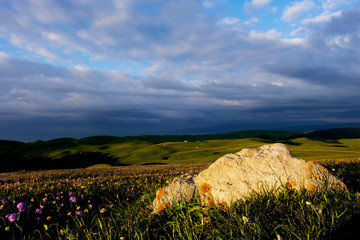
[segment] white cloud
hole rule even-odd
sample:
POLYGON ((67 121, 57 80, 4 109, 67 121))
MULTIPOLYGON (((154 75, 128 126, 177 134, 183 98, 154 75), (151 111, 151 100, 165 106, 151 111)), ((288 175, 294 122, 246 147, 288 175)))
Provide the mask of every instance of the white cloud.
POLYGON ((250 2, 245 2, 244 7, 246 9, 250 10, 254 9, 258 9, 262 8, 266 6, 272 2, 272 0, 253 0, 250 2))
POLYGON ((342 11, 331 12, 325 11, 324 12, 317 16, 312 18, 307 18, 302 21, 302 25, 303 24, 318 23, 330 21, 333 17, 337 17, 341 16, 342 12, 342 11))
POLYGON ((347 5, 351 3, 353 1, 349 0, 321 0, 322 7, 325 9, 333 9, 339 6, 343 5, 347 5))
POLYGON ((304 0, 304 1, 292 3, 284 8, 282 17, 281 19, 287 22, 290 22, 295 20, 299 18, 314 7, 315 7, 315 5, 313 1, 309 0, 304 0))

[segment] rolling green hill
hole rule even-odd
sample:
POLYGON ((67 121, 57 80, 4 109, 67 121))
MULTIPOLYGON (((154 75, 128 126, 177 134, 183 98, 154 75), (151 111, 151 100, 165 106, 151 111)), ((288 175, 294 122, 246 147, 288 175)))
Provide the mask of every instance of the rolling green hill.
POLYGON ((81 168, 99 164, 116 165, 164 164, 187 163, 212 162, 226 153, 234 153, 246 147, 258 147, 264 144, 279 142, 286 144, 296 157, 308 160, 317 160, 347 158, 360 158, 360 129, 332 129, 306 133, 279 131, 268 131, 258 130, 217 134, 195 135, 155 135, 124 137, 104 136, 96 136, 79 139, 67 138, 62 138, 45 141, 35 141, 28 143, 0 140, 0 171, 7 171, 64 168, 81 168))

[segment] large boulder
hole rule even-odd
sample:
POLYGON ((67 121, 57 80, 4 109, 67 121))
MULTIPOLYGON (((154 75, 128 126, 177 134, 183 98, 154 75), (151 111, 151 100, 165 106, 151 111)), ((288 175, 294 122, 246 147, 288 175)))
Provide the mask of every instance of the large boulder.
POLYGON ((262 146, 256 149, 250 149, 246 148, 235 154, 228 154, 220 158, 205 170, 199 173, 196 179, 199 186, 199 191, 203 205, 211 206, 215 204, 229 207, 235 202, 250 196, 254 192, 260 193, 264 191, 278 191, 286 188, 299 190, 305 189, 311 192, 327 189, 346 189, 345 184, 326 169, 318 164, 299 159, 293 157, 290 151, 284 144, 277 143, 275 144, 262 146))
POLYGON ((196 175, 182 175, 184 176, 174 178, 172 182, 168 186, 160 188, 157 192, 155 200, 153 202, 154 213, 164 209, 174 203, 185 202, 189 201, 192 198, 198 195, 199 191, 198 186, 195 180, 196 175))
POLYGON ((205 170, 194 176, 182 176, 173 180, 171 184, 158 190, 153 205, 155 213, 176 202, 188 201, 195 196, 200 194, 202 204, 208 206, 218 205, 229 207, 237 201, 248 197, 253 193, 261 193, 265 191, 277 191, 287 189, 305 190, 312 192, 328 189, 346 189, 345 184, 326 169, 318 164, 299 159, 293 157, 290 151, 284 144, 276 143, 277 144, 265 145, 255 149, 246 148, 235 154, 227 154, 217 160, 205 170))

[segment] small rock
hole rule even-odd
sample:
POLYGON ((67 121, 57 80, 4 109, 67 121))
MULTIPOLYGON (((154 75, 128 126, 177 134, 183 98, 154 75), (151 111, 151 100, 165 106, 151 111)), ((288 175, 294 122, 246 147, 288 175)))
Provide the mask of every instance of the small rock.
POLYGON ((197 175, 182 175, 184 176, 174 178, 172 182, 168 186, 161 188, 157 191, 155 200, 153 202, 154 213, 164 209, 174 203, 185 202, 190 201, 190 199, 198 195, 199 191, 198 186, 195 180, 197 175))

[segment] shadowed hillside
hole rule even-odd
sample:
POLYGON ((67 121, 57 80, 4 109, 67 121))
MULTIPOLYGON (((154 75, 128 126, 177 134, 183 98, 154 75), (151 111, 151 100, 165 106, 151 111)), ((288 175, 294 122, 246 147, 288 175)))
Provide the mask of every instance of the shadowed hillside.
POLYGON ((295 156, 307 160, 313 160, 347 158, 359 158, 360 144, 358 139, 359 129, 346 129, 333 129, 304 133, 281 131, 274 131, 256 130, 216 134, 194 135, 154 135, 119 137, 109 136, 93 136, 80 139, 66 138, 60 138, 47 141, 35 141, 27 143, 3 140, 0 141, 0 172, 9 171, 45 169, 54 169, 81 168, 99 164, 118 165, 166 164, 181 163, 199 163, 212 162, 226 153, 234 153, 246 147, 258 147, 264 144, 279 142, 286 144, 291 150, 295 156))

